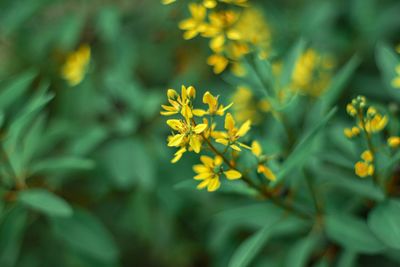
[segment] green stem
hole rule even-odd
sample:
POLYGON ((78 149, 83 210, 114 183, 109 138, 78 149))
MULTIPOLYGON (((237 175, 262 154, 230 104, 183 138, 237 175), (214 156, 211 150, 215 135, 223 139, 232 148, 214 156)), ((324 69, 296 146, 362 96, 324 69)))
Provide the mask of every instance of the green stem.
MULTIPOLYGON (((366 127, 365 123, 363 119, 362 110, 358 110, 358 116, 360 121, 361 127, 362 127, 365 134, 368 148, 371 153, 373 159, 372 163, 374 164, 375 158, 375 149, 372 143, 372 139, 370 134, 366 127)), ((372 177, 375 184, 376 185, 379 187, 379 179, 376 173, 376 171, 374 171, 372 177)))
MULTIPOLYGON (((280 199, 275 196, 270 192, 263 187, 261 187, 254 183, 250 178, 245 175, 242 174, 242 180, 249 186, 255 189, 264 197, 268 199, 277 206, 281 207, 281 208, 290 213, 294 214, 299 217, 305 219, 309 219, 310 217, 308 214, 301 211, 284 202, 280 199)), ((220 156, 223 160, 231 169, 239 171, 222 153, 220 153, 210 141, 210 140, 203 135, 203 137, 209 147, 216 155, 220 156)))

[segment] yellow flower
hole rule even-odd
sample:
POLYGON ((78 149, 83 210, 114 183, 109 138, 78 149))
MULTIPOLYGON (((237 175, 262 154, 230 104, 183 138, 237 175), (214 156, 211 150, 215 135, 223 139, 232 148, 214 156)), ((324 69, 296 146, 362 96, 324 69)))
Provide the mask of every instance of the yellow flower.
POLYGON ((231 10, 223 10, 225 11, 214 12, 209 15, 209 19, 210 23, 207 26, 202 34, 204 37, 211 38, 210 47, 215 53, 219 53, 223 51, 226 40, 226 38, 232 40, 238 40, 240 37, 240 33, 235 30, 231 29, 231 26, 236 22, 238 18, 238 14, 231 10))
POLYGON ((370 176, 374 174, 374 166, 371 164, 367 162, 364 162, 360 161, 355 164, 355 172, 357 176, 362 177, 370 176))
POLYGON ((219 188, 221 183, 219 178, 222 173, 226 176, 227 179, 232 180, 241 178, 241 173, 236 170, 232 169, 225 171, 224 172, 222 166, 223 160, 220 156, 217 156, 213 159, 210 157, 204 155, 200 157, 202 164, 194 165, 193 168, 194 172, 198 174, 194 178, 195 180, 199 180, 202 182, 196 187, 199 189, 207 188, 209 192, 215 191, 219 188))
POLYGON ((77 50, 73 52, 68 55, 64 64, 61 70, 61 74, 62 78, 66 80, 70 86, 75 86, 79 84, 84 78, 87 66, 90 60, 90 53, 91 55, 90 47, 86 44, 82 44, 77 50))
POLYGON ((387 141, 389 146, 393 148, 396 148, 400 146, 400 137, 398 136, 391 136, 393 137, 389 137, 387 141))
POLYGON ((309 49, 300 56, 295 65, 292 76, 292 83, 290 87, 294 90, 304 94, 306 94, 317 97, 326 89, 330 81, 331 77, 331 70, 334 65, 330 57, 319 53, 313 49, 309 49))
POLYGON ((397 65, 395 69, 397 76, 394 78, 393 79, 391 83, 391 85, 395 88, 400 89, 400 64, 398 65, 397 65))
POLYGON ((262 173, 267 179, 271 181, 275 181, 276 179, 276 177, 272 170, 264 164, 265 160, 265 156, 263 155, 262 154, 262 150, 261 146, 258 141, 253 141, 251 146, 251 150, 254 155, 258 158, 259 162, 257 166, 257 171, 258 173, 262 173))
POLYGON ((193 118, 193 115, 191 106, 191 102, 194 98, 196 93, 194 86, 190 86, 187 88, 182 84, 181 91, 181 96, 173 89, 168 89, 167 92, 168 101, 170 104, 170 106, 166 105, 162 105, 163 111, 160 112, 161 115, 168 116, 180 113, 187 119, 193 118))
POLYGON ((376 114, 371 118, 373 119, 367 119, 367 121, 365 123, 365 128, 367 132, 371 132, 373 133, 378 132, 384 129, 388 122, 388 118, 387 116, 383 116, 380 114, 376 114))
POLYGON ((233 107, 235 118, 238 122, 243 122, 247 120, 251 120, 254 125, 262 121, 263 115, 271 110, 271 105, 268 101, 264 99, 260 100, 254 96, 251 90, 247 87, 239 86, 235 92, 232 96, 231 100, 234 104, 233 107))
POLYGON ((347 113, 351 116, 353 116, 353 117, 357 115, 357 111, 353 104, 349 103, 348 105, 347 103, 346 109, 347 113))
POLYGON ((253 141, 251 146, 251 150, 252 152, 256 157, 260 157, 262 154, 262 150, 261 146, 258 141, 253 141))
POLYGON ((218 96, 213 96, 208 90, 203 96, 203 103, 207 104, 208 106, 208 110, 206 111, 199 109, 193 111, 193 113, 197 116, 203 116, 207 114, 212 116, 215 115, 222 116, 226 113, 224 112, 231 107, 233 103, 232 103, 225 107, 221 104, 218 103, 218 96))
POLYGON ((213 71, 215 74, 219 74, 223 72, 226 68, 229 63, 228 59, 222 55, 218 54, 214 54, 210 56, 209 56, 207 60, 207 64, 211 66, 213 66, 213 71))
POLYGON ((211 9, 216 7, 217 5, 217 1, 215 0, 203 0, 203 5, 207 8, 211 9))
POLYGON ((167 124, 174 130, 178 132, 168 137, 168 146, 173 147, 180 147, 188 145, 194 152, 199 153, 201 149, 202 142, 202 138, 201 134, 208 128, 207 124, 203 124, 193 125, 192 122, 184 120, 173 119, 167 120, 167 124))
POLYGON ((189 9, 191 14, 191 18, 185 20, 179 23, 179 28, 186 31, 183 36, 186 40, 194 38, 205 30, 207 24, 205 22, 206 13, 206 9, 203 5, 192 3, 190 4, 189 5, 189 9))
POLYGON ((351 128, 345 128, 344 131, 345 136, 349 138, 352 138, 360 134, 360 128, 359 128, 355 126, 351 128))
POLYGON ((257 171, 258 173, 262 173, 267 179, 271 181, 275 181, 276 180, 276 176, 275 175, 270 168, 262 164, 258 164, 257 171))
POLYGON ((361 157, 364 161, 368 162, 372 162, 373 160, 373 155, 371 151, 369 150, 364 151, 361 155, 361 157))
POLYGON ((245 147, 243 148, 252 149, 246 145, 242 143, 237 141, 239 138, 244 136, 250 129, 251 122, 252 121, 248 120, 245 122, 238 128, 235 127, 235 121, 230 113, 227 113, 225 119, 225 124, 224 126, 227 131, 225 137, 223 138, 216 139, 216 142, 220 143, 226 146, 228 146, 237 151, 241 151, 240 147, 245 147))

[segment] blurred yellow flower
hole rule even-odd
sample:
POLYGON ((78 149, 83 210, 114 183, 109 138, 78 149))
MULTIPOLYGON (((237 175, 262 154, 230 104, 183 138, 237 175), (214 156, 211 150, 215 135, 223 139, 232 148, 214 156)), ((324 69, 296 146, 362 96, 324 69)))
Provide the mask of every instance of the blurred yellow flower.
POLYGON ((316 97, 323 93, 328 86, 330 82, 331 78, 331 72, 334 66, 333 61, 329 56, 323 55, 319 53, 315 50, 310 48, 303 54, 300 57, 297 61, 292 75, 292 83, 290 87, 294 90, 306 94, 316 97))
POLYGON ((77 50, 70 53, 67 57, 65 62, 62 67, 61 71, 61 75, 63 79, 65 79, 70 86, 75 86, 79 84, 83 79, 85 75, 87 66, 89 64, 90 58, 91 53, 90 48, 87 44, 82 44, 77 50))
POLYGON ((345 136, 349 138, 352 138, 359 135, 360 133, 360 128, 359 128, 355 126, 351 128, 345 128, 344 131, 345 136))
POLYGON ((227 179, 232 180, 238 179, 242 177, 241 173, 239 171, 231 169, 224 171, 222 167, 223 160, 220 156, 216 156, 214 159, 210 157, 204 155, 200 157, 202 164, 194 165, 193 169, 197 175, 193 177, 195 180, 199 180, 201 181, 197 188, 200 189, 206 188, 210 192, 215 191, 219 188, 221 183, 219 178, 222 173, 226 176, 227 179))
POLYGON ((370 176, 374 174, 374 166, 367 162, 364 162, 360 161, 355 164, 355 171, 356 175, 363 178, 363 177, 370 176))
POLYGON ((203 5, 199 4, 192 3, 190 4, 189 5, 189 9, 191 14, 191 18, 185 20, 179 23, 179 28, 183 30, 185 30, 185 32, 183 36, 185 40, 191 39, 197 36, 198 34, 203 33, 207 25, 205 21, 206 15, 206 9, 203 5))
POLYGON ((253 141, 251 146, 251 150, 254 155, 256 156, 259 161, 257 167, 257 171, 258 173, 262 173, 267 179, 271 181, 275 181, 276 180, 276 176, 275 175, 271 169, 265 165, 265 155, 262 155, 262 150, 261 146, 258 141, 253 141))
POLYGON ((238 122, 243 122, 247 120, 251 120, 253 124, 258 124, 262 119, 263 115, 271 110, 271 106, 269 102, 264 99, 260 100, 255 97, 251 90, 247 87, 239 86, 236 90, 234 94, 232 95, 231 100, 234 104, 232 107, 235 117, 238 122))
POLYGON ((207 60, 207 64, 213 67, 213 71, 215 74, 219 74, 223 72, 225 70, 229 63, 228 59, 222 55, 218 54, 214 54, 210 56, 209 56, 207 60))
POLYGON ((387 141, 389 146, 393 148, 396 148, 400 146, 400 137, 398 136, 392 136, 390 137, 389 137, 387 141))

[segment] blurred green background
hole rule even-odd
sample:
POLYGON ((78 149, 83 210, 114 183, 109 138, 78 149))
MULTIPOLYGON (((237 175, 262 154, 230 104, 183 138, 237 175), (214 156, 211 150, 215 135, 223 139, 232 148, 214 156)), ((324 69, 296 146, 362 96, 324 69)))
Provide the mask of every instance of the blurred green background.
MULTIPOLYGON (((195 267, 226 266, 235 248, 259 226, 268 213, 244 213, 240 216, 221 212, 256 202, 245 197, 227 193, 211 194, 180 186, 179 182, 192 179, 192 166, 196 157, 187 157, 174 165, 169 162, 174 151, 166 147, 167 126, 159 115, 160 105, 166 101, 166 88, 179 88, 183 84, 195 86, 200 94, 210 89, 224 97, 226 104, 236 88, 221 75, 215 75, 205 61, 210 53, 206 40, 199 38, 185 42, 177 25, 187 14, 187 1, 165 6, 157 0, 76 1, 72 0, 0 0, 0 135, 1 144, 0 261, 0 267, 95 266, 195 267), (67 55, 82 44, 89 44, 92 56, 83 81, 74 87, 61 78, 60 69, 67 55), (29 188, 35 189, 33 193, 23 194, 29 188)), ((282 55, 302 37, 310 46, 330 54, 339 68, 356 53, 362 62, 341 96, 340 113, 344 120, 344 105, 355 95, 360 93, 389 104, 391 96, 382 92, 383 83, 375 61, 375 49, 378 42, 386 42, 393 48, 400 40, 400 2, 396 0, 288 0, 260 1, 249 2, 262 11, 271 30, 273 51, 277 55, 282 55)), ((386 261, 368 256, 360 256, 357 266, 400 266, 399 261, 386 261)), ((268 266, 266 258, 284 253, 271 246, 254 266, 268 266)))

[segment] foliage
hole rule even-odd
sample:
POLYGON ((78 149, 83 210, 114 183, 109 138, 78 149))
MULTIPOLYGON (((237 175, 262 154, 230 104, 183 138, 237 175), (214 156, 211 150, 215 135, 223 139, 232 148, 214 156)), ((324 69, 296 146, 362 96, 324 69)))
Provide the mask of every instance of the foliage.
POLYGON ((396 266, 400 266, 400 130, 399 126, 400 74, 400 6, 397 0, 290 1, 232 0, 89 1, 4 0, 0 4, 0 267, 93 266, 107 267, 128 266, 396 266))

